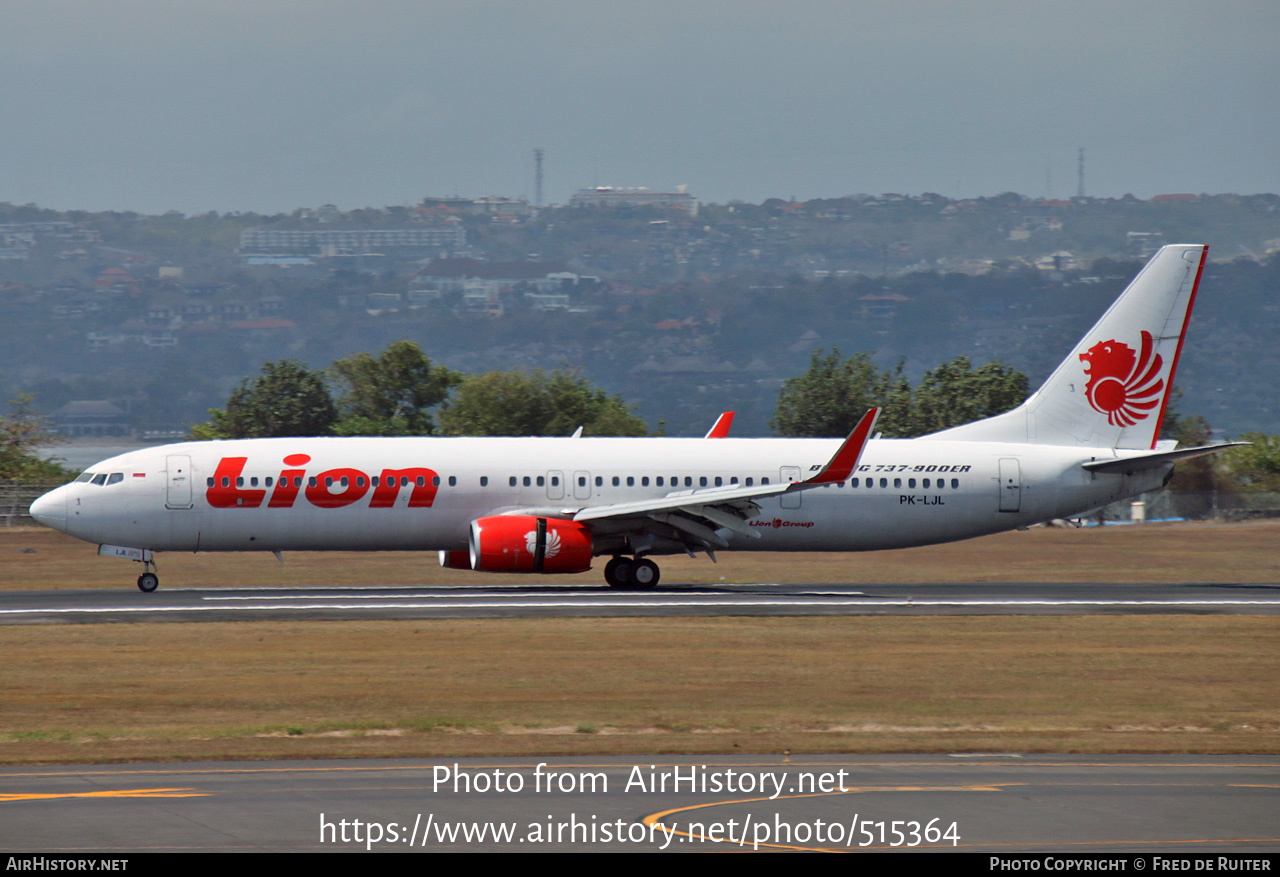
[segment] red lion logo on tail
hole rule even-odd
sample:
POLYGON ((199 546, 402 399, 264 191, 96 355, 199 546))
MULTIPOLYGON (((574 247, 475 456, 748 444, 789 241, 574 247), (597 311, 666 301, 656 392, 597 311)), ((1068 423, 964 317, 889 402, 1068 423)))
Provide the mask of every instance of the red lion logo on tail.
POLYGON ((1096 410, 1107 415, 1109 424, 1129 427, 1148 417, 1160 403, 1165 381, 1159 377, 1163 364, 1162 357, 1154 352, 1154 337, 1144 329, 1141 333, 1141 351, 1137 354, 1126 344, 1113 340, 1099 342, 1078 358, 1087 364, 1085 371, 1087 378, 1086 395, 1091 406, 1096 410))

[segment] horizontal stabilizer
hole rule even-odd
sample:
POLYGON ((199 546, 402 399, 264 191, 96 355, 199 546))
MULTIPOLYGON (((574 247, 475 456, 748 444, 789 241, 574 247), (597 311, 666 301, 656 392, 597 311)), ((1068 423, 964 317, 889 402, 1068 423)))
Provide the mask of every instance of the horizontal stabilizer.
POLYGON ((1091 472, 1109 474, 1127 474, 1160 467, 1164 465, 1194 458, 1249 444, 1249 442, 1229 442, 1148 454, 1117 459, 1090 462, 1082 464, 1083 468, 1091 472))

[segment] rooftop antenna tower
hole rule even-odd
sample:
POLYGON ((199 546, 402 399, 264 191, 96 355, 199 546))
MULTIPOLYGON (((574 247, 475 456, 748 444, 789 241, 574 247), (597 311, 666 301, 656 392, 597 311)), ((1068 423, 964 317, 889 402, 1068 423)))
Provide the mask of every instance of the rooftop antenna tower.
POLYGON ((1080 147, 1078 153, 1078 182, 1077 197, 1085 198, 1085 158, 1084 160, 1085 149, 1080 147))
POLYGON ((540 209, 543 204, 543 164, 544 150, 541 148, 534 148, 535 168, 535 208, 540 209))

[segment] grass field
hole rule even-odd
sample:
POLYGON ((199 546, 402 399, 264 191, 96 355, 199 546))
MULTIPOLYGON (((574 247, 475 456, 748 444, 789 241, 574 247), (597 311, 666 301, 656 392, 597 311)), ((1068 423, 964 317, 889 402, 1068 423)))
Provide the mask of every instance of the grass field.
MULTIPOLYGON (((1280 752, 1280 618, 1235 616, 1074 616, 1070 617, 529 619, 425 621, 0 626, 0 762, 357 756, 421 756, 764 751, 1280 752)), ((666 581, 1179 581, 1274 582, 1280 579, 1280 525, 1182 525, 1014 533, 956 545, 867 555, 723 555, 720 565, 682 560, 663 563, 666 581)), ((166 555, 159 560, 165 585, 476 582, 467 573, 439 570, 432 555, 297 555, 281 567, 270 556, 166 555)), ((4 588, 131 587, 138 565, 93 556, 93 548, 47 530, 0 531, 4 588)))

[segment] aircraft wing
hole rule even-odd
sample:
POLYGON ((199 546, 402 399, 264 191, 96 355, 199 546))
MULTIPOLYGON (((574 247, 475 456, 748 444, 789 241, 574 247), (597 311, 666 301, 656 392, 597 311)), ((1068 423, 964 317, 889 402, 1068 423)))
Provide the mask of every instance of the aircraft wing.
POLYGON ((872 433, 880 409, 870 409, 823 468, 811 478, 799 482, 677 491, 660 498, 582 508, 570 515, 574 521, 597 522, 613 532, 651 533, 660 529, 663 535, 683 542, 687 549, 725 547, 729 544, 716 530, 725 529, 753 538, 760 538, 760 534, 745 523, 760 512, 754 500, 845 481, 854 471, 872 433))
POLYGON ((1156 468, 1171 463, 1207 455, 1231 448, 1251 444, 1248 442, 1228 442, 1127 457, 1083 463, 1081 467, 1090 472, 1111 474, 1136 472, 1156 468))

